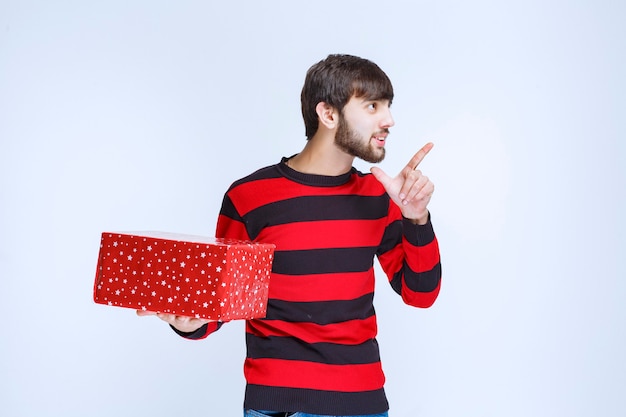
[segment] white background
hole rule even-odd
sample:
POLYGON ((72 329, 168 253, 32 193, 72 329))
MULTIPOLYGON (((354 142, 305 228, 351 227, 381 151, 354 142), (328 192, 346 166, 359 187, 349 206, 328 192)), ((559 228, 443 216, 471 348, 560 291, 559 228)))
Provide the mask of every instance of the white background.
POLYGON ((380 276, 376 300, 391 416, 623 416, 626 412, 626 311, 625 144, 626 7, 619 1, 239 1, 0 1, 0 311, 2 334, 0 341, 0 416, 240 416, 243 393, 242 361, 245 354, 242 322, 231 323, 201 343, 182 340, 155 318, 137 318, 132 310, 95 305, 91 295, 101 232, 107 231, 157 230, 212 236, 222 195, 233 180, 299 151, 305 142, 298 97, 307 68, 330 53, 350 53, 374 60, 390 75, 397 95, 392 106, 395 122, 383 168, 394 175, 427 140, 436 145, 421 167, 437 186, 431 209, 443 256, 443 289, 433 308, 421 311, 404 306, 380 276))

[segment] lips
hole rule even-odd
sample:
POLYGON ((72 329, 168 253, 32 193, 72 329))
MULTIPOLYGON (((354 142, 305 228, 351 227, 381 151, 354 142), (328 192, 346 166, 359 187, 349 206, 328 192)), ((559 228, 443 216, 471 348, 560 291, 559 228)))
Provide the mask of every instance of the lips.
POLYGON ((381 146, 385 146, 383 145, 385 144, 387 135, 376 135, 378 136, 373 136, 372 138, 375 142, 376 143, 381 146))
POLYGON ((372 135, 372 139, 378 144, 382 146, 384 145, 389 134, 389 130, 387 129, 383 129, 379 131, 372 135))

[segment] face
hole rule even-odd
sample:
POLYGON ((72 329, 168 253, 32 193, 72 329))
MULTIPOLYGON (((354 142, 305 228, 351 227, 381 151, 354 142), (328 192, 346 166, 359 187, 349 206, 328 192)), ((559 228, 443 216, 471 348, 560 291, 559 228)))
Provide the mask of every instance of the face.
POLYGON ((374 100, 352 97, 339 116, 338 126, 335 138, 335 143, 340 149, 349 154, 371 163, 377 163, 383 161, 385 154, 385 143, 390 129, 394 124, 391 114, 388 100, 374 100))

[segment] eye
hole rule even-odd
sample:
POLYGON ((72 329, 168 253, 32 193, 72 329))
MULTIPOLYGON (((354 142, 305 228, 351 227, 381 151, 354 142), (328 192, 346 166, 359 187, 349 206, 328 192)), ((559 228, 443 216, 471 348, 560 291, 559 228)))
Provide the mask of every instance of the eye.
POLYGON ((372 102, 368 104, 367 109, 371 111, 375 111, 377 108, 377 104, 376 102, 372 102))

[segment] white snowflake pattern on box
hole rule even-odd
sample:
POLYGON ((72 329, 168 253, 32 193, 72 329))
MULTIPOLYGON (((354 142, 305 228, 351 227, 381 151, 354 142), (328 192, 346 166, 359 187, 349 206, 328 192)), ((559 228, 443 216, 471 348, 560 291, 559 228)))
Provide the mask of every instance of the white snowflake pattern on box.
POLYGON ((265 317, 266 312, 269 282, 275 245, 269 244, 157 232, 110 233, 105 231, 102 235, 94 289, 94 301, 100 304, 224 321, 265 317))

